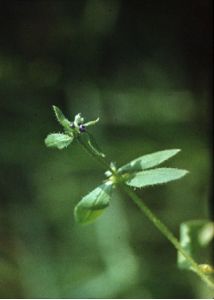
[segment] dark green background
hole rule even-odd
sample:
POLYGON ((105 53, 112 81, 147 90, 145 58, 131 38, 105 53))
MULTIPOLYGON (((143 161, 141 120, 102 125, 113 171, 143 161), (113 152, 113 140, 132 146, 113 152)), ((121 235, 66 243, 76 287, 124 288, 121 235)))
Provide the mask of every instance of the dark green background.
POLYGON ((211 144, 212 44, 212 0, 186 0, 140 0, 72 0, 68 1, 0 1, 0 111, 1 115, 0 144, 0 196, 1 204, 0 219, 0 296, 6 298, 184 298, 211 297, 210 293, 194 274, 178 270, 176 266, 176 251, 125 195, 115 193, 110 207, 102 218, 92 225, 84 227, 74 223, 73 208, 82 196, 98 185, 104 177, 104 170, 75 144, 64 151, 48 149, 44 147, 44 139, 48 133, 60 131, 51 109, 52 104, 58 105, 71 120, 80 111, 88 121, 100 116, 100 124, 91 129, 107 156, 120 165, 140 155, 165 149, 181 148, 183 152, 165 165, 188 169, 191 173, 180 181, 164 186, 142 190, 139 194, 160 218, 178 235, 180 223, 190 219, 211 218, 211 144))

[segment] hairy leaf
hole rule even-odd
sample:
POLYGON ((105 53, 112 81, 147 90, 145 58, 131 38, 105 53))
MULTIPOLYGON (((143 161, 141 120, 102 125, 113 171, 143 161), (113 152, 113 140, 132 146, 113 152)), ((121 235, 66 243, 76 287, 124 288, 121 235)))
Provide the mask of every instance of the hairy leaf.
POLYGON ((138 172, 132 175, 130 175, 130 178, 125 182, 129 185, 135 187, 143 187, 153 185, 166 183, 171 181, 176 180, 182 177, 188 173, 188 171, 179 169, 171 168, 157 168, 155 169, 138 172))
POLYGON ((56 117, 58 121, 64 128, 69 129, 70 129, 70 121, 66 118, 62 112, 58 107, 53 105, 53 109, 55 113, 56 117))
POLYGON ((158 165, 172 157, 177 154, 180 150, 181 149, 169 149, 171 150, 166 150, 155 152, 151 154, 144 155, 136 159, 121 167, 118 171, 122 173, 125 172, 135 172, 151 168, 158 165))
POLYGON ((65 134, 59 133, 53 133, 48 135, 45 140, 45 143, 47 147, 51 147, 60 149, 60 150, 66 147, 72 142, 73 138, 73 137, 70 136, 65 134))
POLYGON ((84 197, 83 198, 76 206, 74 212, 76 221, 82 224, 86 224, 91 223, 103 213, 105 208, 109 205, 109 203, 113 186, 110 182, 108 182, 99 186, 91 192, 84 197))
MULTIPOLYGON (((192 221, 185 222, 180 225, 180 243, 184 250, 190 255, 197 261, 201 264, 201 269, 206 273, 211 273, 212 267, 204 263, 203 259, 201 253, 202 248, 206 247, 211 241, 214 237, 214 222, 206 220, 194 220, 192 221)), ((184 269, 190 269, 190 264, 184 256, 178 251, 178 264, 179 268, 184 269)))

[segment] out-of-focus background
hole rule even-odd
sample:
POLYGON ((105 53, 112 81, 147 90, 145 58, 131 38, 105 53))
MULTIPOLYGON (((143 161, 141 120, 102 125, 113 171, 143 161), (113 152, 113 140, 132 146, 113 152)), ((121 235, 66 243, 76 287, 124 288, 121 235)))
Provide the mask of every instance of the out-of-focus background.
POLYGON ((77 202, 104 179, 104 170, 75 144, 63 151, 48 149, 44 146, 44 139, 48 133, 61 131, 51 108, 52 104, 58 105, 70 120, 79 111, 89 120, 100 116, 100 124, 91 130, 109 159, 116 161, 120 165, 140 155, 171 148, 181 148, 183 152, 165 165, 188 169, 191 173, 179 182, 138 191, 148 205, 178 236, 180 223, 190 219, 211 218, 212 199, 211 186, 211 144, 212 42, 212 0, 156 0, 72 0, 68 1, 0 1, 0 110, 1 114, 0 145, 0 198, 1 202, 0 221, 0 297, 9 298, 188 298, 211 297, 210 293, 194 274, 177 269, 175 250, 125 195, 115 192, 111 205, 104 215, 94 224, 82 227, 74 222, 73 209, 77 202))

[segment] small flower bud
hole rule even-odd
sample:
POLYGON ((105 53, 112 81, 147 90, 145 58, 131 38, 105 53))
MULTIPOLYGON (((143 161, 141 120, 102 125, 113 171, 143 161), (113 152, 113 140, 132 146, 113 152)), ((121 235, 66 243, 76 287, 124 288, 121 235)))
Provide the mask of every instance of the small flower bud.
POLYGON ((80 132, 85 132, 86 130, 85 126, 84 126, 82 123, 79 127, 80 132))

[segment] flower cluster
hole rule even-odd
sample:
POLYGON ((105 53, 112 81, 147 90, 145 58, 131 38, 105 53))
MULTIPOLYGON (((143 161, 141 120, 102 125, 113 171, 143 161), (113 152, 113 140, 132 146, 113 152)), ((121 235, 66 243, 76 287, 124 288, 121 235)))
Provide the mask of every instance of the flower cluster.
MULTIPOLYGON (((53 133, 48 135, 45 140, 45 143, 47 147, 62 149, 66 147, 76 138, 80 138, 80 134, 86 132, 86 128, 90 126, 94 125, 99 121, 99 117, 95 120, 84 123, 84 119, 81 115, 81 113, 79 113, 74 117, 74 121, 72 122, 67 119, 62 112, 57 106, 53 106, 53 109, 57 120, 62 126, 64 130, 64 133, 53 133)), ((91 137, 87 131, 86 137, 87 135, 87 142, 93 150, 94 152, 94 148, 91 141, 91 137)))

